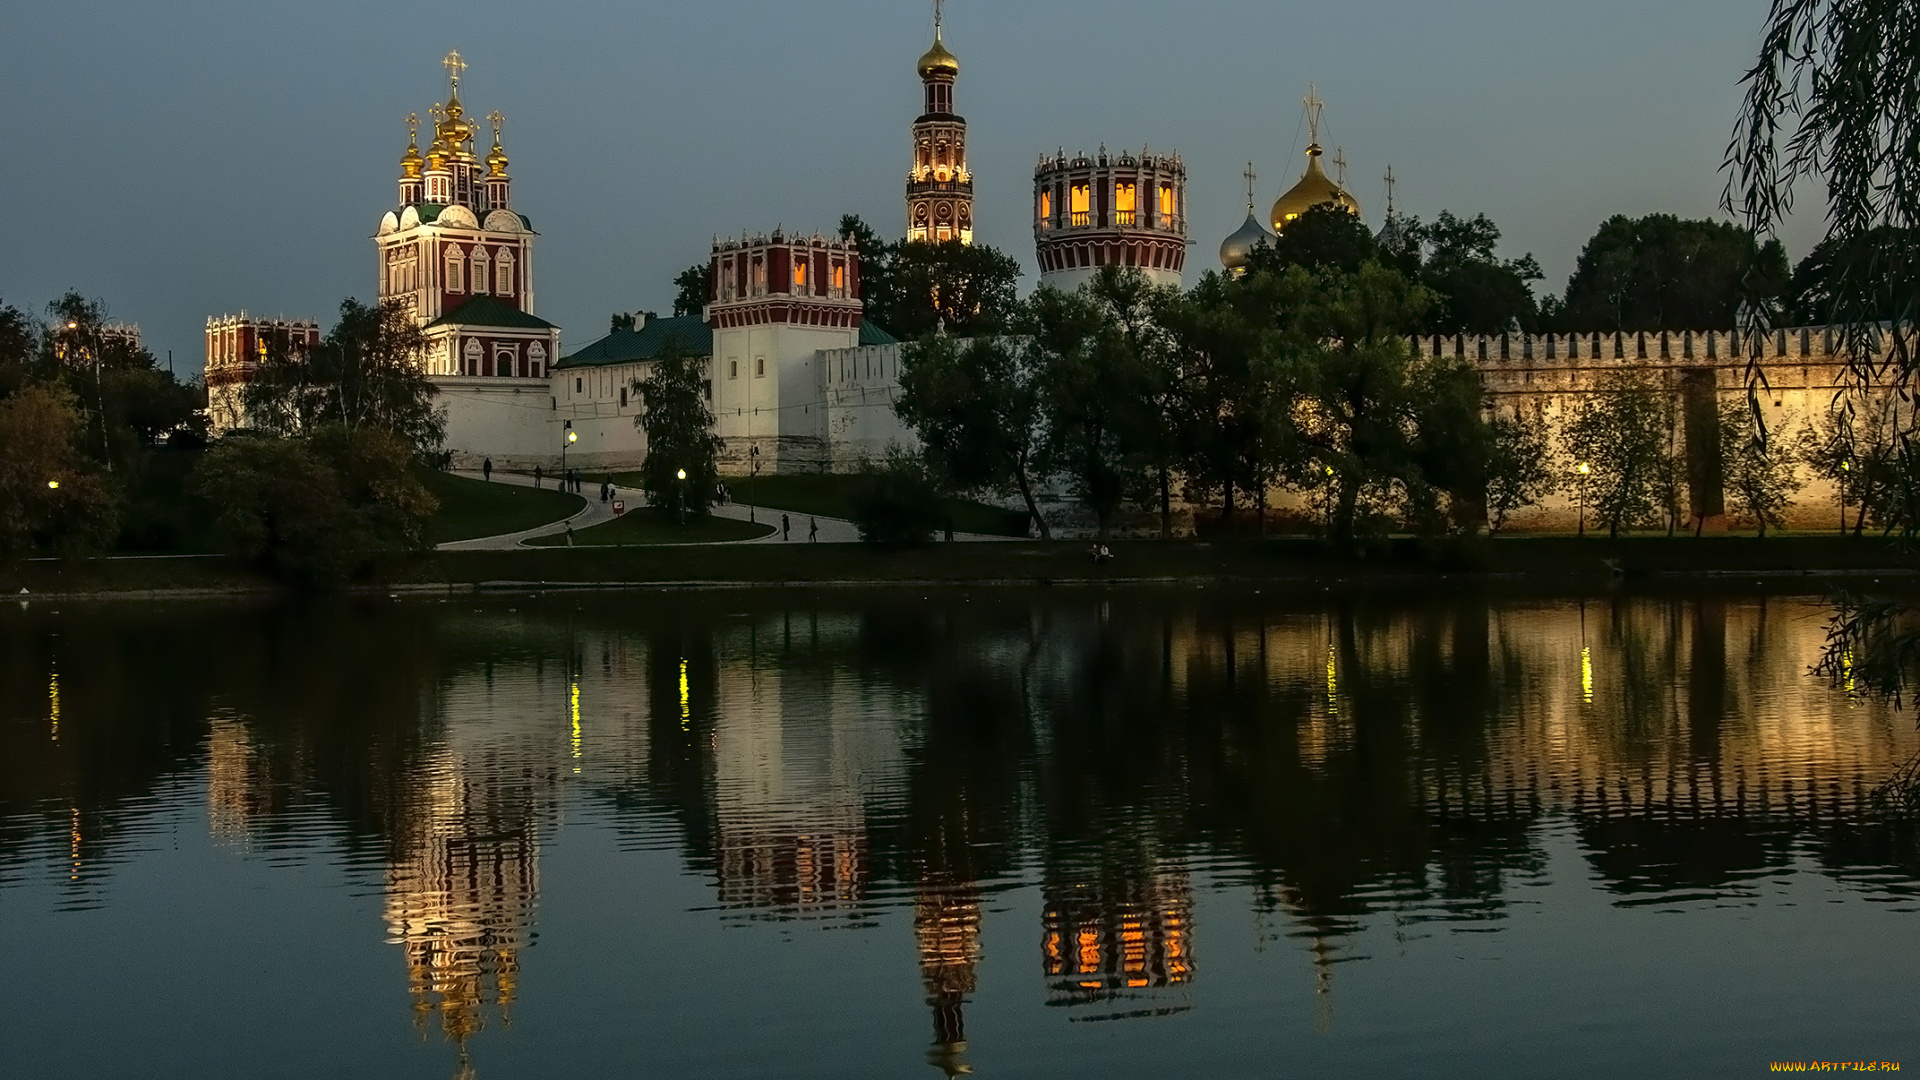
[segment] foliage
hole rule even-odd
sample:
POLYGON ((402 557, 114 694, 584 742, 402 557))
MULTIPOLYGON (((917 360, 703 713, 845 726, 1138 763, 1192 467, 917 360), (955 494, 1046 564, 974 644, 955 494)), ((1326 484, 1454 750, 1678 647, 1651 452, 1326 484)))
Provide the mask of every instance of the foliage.
POLYGON ((676 293, 672 309, 673 316, 702 315, 709 294, 711 265, 705 261, 688 267, 673 278, 676 293))
POLYGON ((1728 500, 1740 515, 1756 520, 1759 536, 1764 538, 1769 526, 1784 527, 1784 513, 1792 504, 1792 496, 1804 486, 1798 475, 1799 456, 1791 442, 1783 439, 1762 440, 1756 437, 1754 425, 1747 407, 1723 404, 1719 424, 1724 487, 1728 500))
POLYGON ((1413 223, 1407 232, 1428 250, 1416 278, 1435 298, 1423 321, 1425 332, 1447 334, 1497 334, 1516 330, 1532 332, 1537 326, 1537 308, 1530 284, 1544 277, 1531 253, 1516 260, 1500 260, 1495 253, 1501 232, 1483 213, 1466 220, 1444 210, 1430 226, 1413 223))
POLYGON ((288 437, 303 436, 335 423, 354 431, 372 429, 389 432, 406 442, 421 459, 430 459, 444 441, 445 414, 433 404, 436 392, 424 373, 424 335, 404 306, 394 299, 369 308, 350 297, 342 302, 340 319, 318 348, 309 352, 273 342, 241 397, 251 428, 288 437))
POLYGON ((897 414, 921 441, 923 462, 956 492, 1018 492, 1044 539, 1051 539, 1050 529, 1038 510, 1034 494, 1043 449, 1040 374, 1034 367, 1032 352, 1003 337, 956 338, 938 334, 909 343, 903 348, 897 414))
POLYGON ((1487 424, 1490 442, 1487 470, 1486 501, 1490 530, 1496 532, 1504 526, 1509 516, 1519 509, 1538 504, 1561 486, 1560 476, 1555 471, 1547 424, 1539 413, 1522 410, 1514 415, 1496 418, 1487 424))
POLYGON ((859 474, 860 479, 851 496, 854 520, 865 543, 885 546, 912 546, 927 543, 936 532, 949 522, 936 482, 923 462, 903 453, 894 452, 880 465, 866 464, 859 474))
POLYGON ((29 383, 0 400, 0 561, 9 561, 33 549, 74 552, 100 547, 111 541, 115 530, 115 493, 96 467, 80 453, 77 445, 86 426, 70 392, 58 384, 29 383))
POLYGON ((203 432, 194 412, 204 403, 199 389, 180 383, 172 373, 159 370, 155 358, 131 336, 111 331, 104 303, 69 292, 47 306, 48 321, 38 343, 39 357, 21 374, 56 380, 72 392, 76 405, 85 412, 87 431, 81 444, 83 451, 103 462, 110 470, 131 468, 141 448, 180 433, 196 440, 203 432))
POLYGON ((1812 474, 1838 485, 1843 501, 1855 511, 1854 530, 1857 535, 1868 522, 1890 531, 1904 518, 1910 486, 1904 481, 1904 449, 1896 414, 1899 402, 1895 395, 1884 393, 1857 393, 1843 396, 1801 434, 1799 452, 1812 474))
POLYGON ((839 230, 840 238, 854 241, 860 253, 860 284, 866 318, 903 339, 923 336, 941 328, 960 337, 999 332, 1011 323, 1018 305, 1019 261, 989 246, 951 241, 940 243, 910 241, 885 242, 858 215, 843 216, 839 230))
POLYGON ((703 359, 688 355, 673 343, 653 363, 645 379, 632 382, 643 408, 634 418, 635 426, 645 434, 648 452, 642 465, 640 486, 652 507, 669 514, 682 509, 697 516, 706 515, 718 485, 718 455, 723 442, 714 432, 715 419, 705 400, 703 359))
POLYGON ((414 447, 397 433, 374 427, 355 429, 334 422, 303 438, 279 438, 253 433, 228 436, 206 452, 192 479, 193 492, 214 506, 216 527, 231 551, 308 584, 326 585, 379 566, 386 558, 424 547, 426 523, 438 505, 414 473, 414 447))
POLYGON ((1282 273, 1289 267, 1298 266, 1313 271, 1357 272, 1364 262, 1377 261, 1378 255, 1374 236, 1357 216, 1331 202, 1310 208, 1287 224, 1285 229, 1270 243, 1256 246, 1249 260, 1248 273, 1267 272, 1282 273))
POLYGON ((1685 220, 1663 213, 1635 219, 1618 214, 1604 221, 1583 249, 1554 320, 1556 329, 1571 332, 1681 330, 1732 327, 1740 303, 1760 301, 1772 312, 1790 280, 1785 251, 1776 239, 1760 244, 1752 231, 1723 221, 1685 220))
POLYGON ((1795 268, 1788 290, 1792 318, 1802 324, 1845 324, 1850 317, 1888 323, 1901 318, 1915 296, 1920 296, 1920 262, 1911 261, 1920 251, 1920 239, 1884 225, 1849 239, 1829 238, 1820 242, 1795 268))
POLYGON ((1673 411, 1669 398, 1647 375, 1634 371, 1615 371, 1602 375, 1594 393, 1581 404, 1562 432, 1562 449, 1577 471, 1570 482, 1598 520, 1607 524, 1610 536, 1651 523, 1667 498, 1666 482, 1674 467, 1671 446, 1673 411), (1582 463, 1591 471, 1584 474, 1576 473, 1582 463))

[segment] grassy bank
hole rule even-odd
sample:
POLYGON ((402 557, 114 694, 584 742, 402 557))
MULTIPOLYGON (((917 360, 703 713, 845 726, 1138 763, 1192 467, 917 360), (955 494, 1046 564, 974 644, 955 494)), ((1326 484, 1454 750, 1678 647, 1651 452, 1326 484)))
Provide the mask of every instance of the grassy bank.
MULTIPOLYGON (((768 535, 774 531, 772 526, 701 515, 690 517, 683 526, 674 516, 657 513, 649 509, 638 509, 598 526, 576 531, 573 542, 575 546, 639 546, 712 543, 746 540, 768 535)), ((528 544, 547 547, 566 547, 568 542, 564 533, 528 540, 528 544)))
MULTIPOLYGON (((1437 581, 1519 581, 1531 588, 1605 589, 1624 582, 1717 583, 1729 588, 1786 582, 1810 592, 1838 585, 1871 590, 1876 574, 1889 575, 1886 587, 1919 582, 1920 560, 1881 540, 1826 537, 1589 540, 1517 537, 1459 543, 1395 541, 1350 558, 1337 556, 1312 539, 1230 543, 1131 541, 1109 543, 1114 559, 1096 567, 1083 544, 1016 541, 879 550, 857 545, 613 546, 551 547, 527 550, 426 553, 398 567, 392 585, 463 588, 491 583, 638 584, 1011 583, 1268 581, 1316 587, 1324 583, 1377 583, 1388 588, 1437 581)), ((0 570, 0 593, 87 593, 177 589, 246 589, 272 586, 259 572, 221 558, 31 562, 0 570)))
MULTIPOLYGON (((861 477, 845 474, 809 474, 801 475, 761 475, 750 480, 739 477, 724 478, 735 502, 783 511, 844 519, 854 519, 853 496, 861 477)), ((956 531, 998 536, 1027 536, 1026 515, 970 500, 948 499, 942 501, 956 531)), ((639 473, 625 473, 615 477, 620 486, 638 489, 639 473)))
POLYGON ((502 483, 491 483, 424 468, 418 473, 422 482, 441 504, 428 526, 428 541, 433 544, 513 533, 561 520, 579 511, 586 503, 582 497, 550 489, 535 489, 502 483))

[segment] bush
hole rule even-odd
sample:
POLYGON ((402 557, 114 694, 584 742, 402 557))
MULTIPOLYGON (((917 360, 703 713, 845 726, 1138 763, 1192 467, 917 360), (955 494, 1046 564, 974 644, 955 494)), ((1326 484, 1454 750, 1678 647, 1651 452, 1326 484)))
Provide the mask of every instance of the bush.
POLYGON ((922 466, 904 455, 892 455, 883 466, 863 468, 851 495, 853 518, 865 543, 888 546, 912 546, 927 543, 936 531, 947 527, 949 519, 939 491, 922 466))

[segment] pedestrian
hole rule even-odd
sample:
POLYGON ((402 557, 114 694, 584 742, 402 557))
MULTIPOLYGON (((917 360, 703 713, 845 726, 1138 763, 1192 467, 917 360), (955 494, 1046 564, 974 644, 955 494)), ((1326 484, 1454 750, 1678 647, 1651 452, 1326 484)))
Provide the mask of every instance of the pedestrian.
POLYGON ((535 486, 537 489, 541 487, 542 479, 542 469, 540 465, 536 464, 533 474, 535 481, 535 486))
POLYGON ((613 480, 609 473, 603 482, 602 489, 602 502, 612 500, 614 487, 613 480))
POLYGON ((817 520, 810 514, 809 521, 809 531, 808 542, 811 543, 817 542, 818 532, 817 520))
POLYGON ((783 542, 786 542, 790 537, 790 521, 787 514, 783 513, 781 518, 782 526, 782 534, 783 542))
POLYGON ((574 547, 574 531, 570 518, 566 523, 566 543, 568 547, 574 547))
POLYGON ((482 466, 483 477, 486 481, 490 482, 493 466, 490 457, 483 458, 483 468, 482 466))

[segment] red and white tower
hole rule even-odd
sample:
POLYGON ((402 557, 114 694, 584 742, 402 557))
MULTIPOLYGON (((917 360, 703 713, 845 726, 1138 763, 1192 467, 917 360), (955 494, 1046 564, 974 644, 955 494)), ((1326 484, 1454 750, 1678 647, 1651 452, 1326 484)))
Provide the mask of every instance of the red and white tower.
POLYGON ((1178 154, 1156 155, 1146 148, 1137 156, 1125 151, 1111 156, 1103 145, 1096 156, 1042 155, 1035 169, 1034 213, 1036 252, 1042 283, 1069 292, 1093 277, 1099 267, 1109 265, 1138 268, 1157 284, 1180 285, 1187 243, 1185 166, 1178 154))
POLYGON ((489 114, 494 142, 484 161, 473 152, 478 125, 468 117, 457 92, 464 63, 456 51, 445 58, 451 88, 447 103, 431 108, 433 141, 423 157, 417 145, 418 116, 409 115, 410 143, 401 160, 398 208, 384 215, 375 238, 379 256, 379 294, 382 300, 398 299, 424 328, 428 339, 427 375, 476 376, 542 379, 559 354, 559 328, 534 315, 532 252, 534 236, 529 219, 512 209, 507 157, 500 143, 501 113, 489 114))
POLYGON ((917 63, 924 90, 924 111, 913 125, 914 163, 908 179, 906 199, 908 222, 908 241, 942 242, 953 240, 970 245, 973 234, 973 192, 971 174, 966 161, 966 121, 954 112, 953 92, 959 69, 957 58, 943 45, 940 0, 936 0, 933 44, 917 63))

